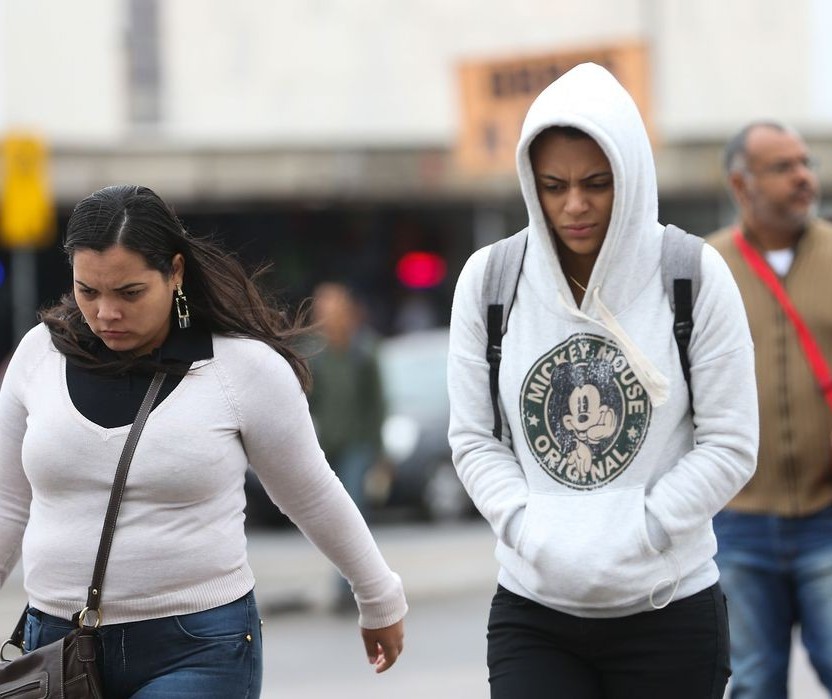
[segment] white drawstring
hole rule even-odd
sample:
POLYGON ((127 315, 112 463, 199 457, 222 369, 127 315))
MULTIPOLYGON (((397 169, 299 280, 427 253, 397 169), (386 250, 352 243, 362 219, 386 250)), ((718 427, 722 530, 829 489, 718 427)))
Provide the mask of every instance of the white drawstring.
POLYGON ((600 299, 599 287, 595 286, 592 291, 592 299, 597 305, 601 317, 600 321, 589 316, 565 301, 562 293, 558 292, 559 300, 564 307, 575 317, 603 326, 611 332, 619 342, 622 351, 634 372, 646 391, 653 405, 657 407, 665 403, 669 396, 669 381, 650 361, 629 337, 613 315, 600 299))
POLYGON ((672 559, 674 568, 675 576, 671 578, 664 578, 655 583, 650 593, 649 600, 652 607, 657 610, 663 609, 669 605, 673 600, 679 588, 681 577, 681 570, 677 557, 670 551, 662 553, 662 557, 666 556, 672 559), (663 603, 659 604, 655 603, 654 597, 659 587, 665 585, 671 585, 671 590, 669 596, 663 603))

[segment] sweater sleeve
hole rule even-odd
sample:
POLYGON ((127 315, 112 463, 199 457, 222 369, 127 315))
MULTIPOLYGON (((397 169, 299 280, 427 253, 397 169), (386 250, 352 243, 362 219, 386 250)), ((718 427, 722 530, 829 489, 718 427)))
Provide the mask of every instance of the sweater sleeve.
POLYGON ((395 623, 404 617, 407 608, 401 580, 387 565, 359 511, 328 464, 316 438, 306 399, 292 369, 284 359, 261 343, 246 342, 248 351, 258 356, 245 357, 243 363, 235 366, 231 399, 238 416, 243 442, 249 461, 270 497, 301 531, 339 570, 351 583, 360 611, 359 623, 366 628, 379 628, 395 623))
POLYGON ((702 283, 694 311, 694 328, 689 349, 694 413, 694 448, 685 454, 652 488, 645 501, 649 516, 654 516, 670 538, 679 536, 709 520, 738 492, 754 473, 758 446, 758 413, 753 344, 740 293, 726 264, 712 247, 705 245, 702 257, 702 283))
POLYGON ((493 416, 489 386, 489 366, 485 358, 487 339, 481 295, 485 265, 489 248, 485 248, 474 253, 461 272, 455 291, 451 316, 448 367, 448 389, 451 409, 449 429, 449 437, 454 463, 461 480, 476 506, 491 526, 496 535, 509 546, 515 545, 528 495, 528 485, 521 466, 512 449, 508 427, 504 422, 503 431, 508 438, 503 443, 492 435, 493 416))
POLYGON ((22 458, 22 444, 26 429, 27 411, 24 402, 24 393, 28 377, 36 360, 44 351, 36 346, 43 343, 43 333, 49 332, 42 326, 38 326, 29 332, 20 343, 10 362, 0 385, 0 588, 3 584, 20 558, 23 534, 28 520, 32 491, 23 469, 22 458))

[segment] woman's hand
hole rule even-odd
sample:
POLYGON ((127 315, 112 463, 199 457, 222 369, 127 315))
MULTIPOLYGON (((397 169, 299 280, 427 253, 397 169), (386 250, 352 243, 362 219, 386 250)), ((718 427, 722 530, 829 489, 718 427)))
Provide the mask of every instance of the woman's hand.
POLYGON ((403 648, 404 628, 404 622, 401 620, 394 624, 386 627, 375 629, 362 628, 361 633, 370 664, 374 665, 376 673, 384 672, 395 663, 403 648))

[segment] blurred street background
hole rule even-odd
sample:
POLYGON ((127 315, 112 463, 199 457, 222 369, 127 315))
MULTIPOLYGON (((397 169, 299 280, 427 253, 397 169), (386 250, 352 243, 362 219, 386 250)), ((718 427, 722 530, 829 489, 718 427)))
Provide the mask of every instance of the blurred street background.
MULTIPOLYGON (((798 128, 819 160, 822 190, 832 188, 832 41, 832 2, 821 0, 674 0, 454 0, 236 0, 0 0, 0 365, 37 320, 36 311, 69 289, 71 274, 59 247, 61 232, 76 201, 115 182, 148 185, 171 203, 190 232, 223 240, 252 268, 270 266, 262 281, 293 311, 324 282, 343 283, 356 297, 355 334, 375 350, 385 406, 380 448, 364 482, 368 514, 384 554, 403 577, 410 597, 406 654, 391 672, 376 678, 366 664, 353 615, 332 613, 333 570, 265 498, 253 473, 247 483, 251 551, 265 623, 267 698, 486 697, 485 622, 495 578, 491 533, 475 514, 453 471, 446 440, 447 414, 444 373, 450 305, 456 279, 469 253, 526 225, 514 167, 514 147, 525 110, 541 89, 577 63, 591 60, 609 68, 633 95, 650 130, 657 161, 661 219, 702 235, 728 223, 735 215, 723 182, 720 157, 725 140, 750 119, 772 118, 798 128)), ((795 698, 822 697, 798 643, 791 676, 795 698)), ((19 572, 0 592, 0 620, 10 625, 23 601, 19 572)))

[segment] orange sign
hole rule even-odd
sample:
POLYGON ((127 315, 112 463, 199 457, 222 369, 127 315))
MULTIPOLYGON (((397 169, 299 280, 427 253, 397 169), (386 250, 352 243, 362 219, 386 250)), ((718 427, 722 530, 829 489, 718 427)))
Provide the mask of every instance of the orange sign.
POLYGON ((457 154, 461 167, 472 174, 505 174, 515 172, 515 151, 523 121, 530 105, 543 89, 563 74, 580 63, 593 62, 606 67, 631 94, 650 133, 650 113, 647 57, 646 47, 640 43, 628 43, 534 56, 523 56, 506 59, 463 63, 459 69, 461 96, 461 120, 457 154))
POLYGON ((47 179, 47 149, 42 141, 30 135, 14 134, 6 137, 2 143, 2 191, 0 195, 0 243, 10 248, 43 247, 52 243, 55 235, 54 224, 54 206, 47 179))

